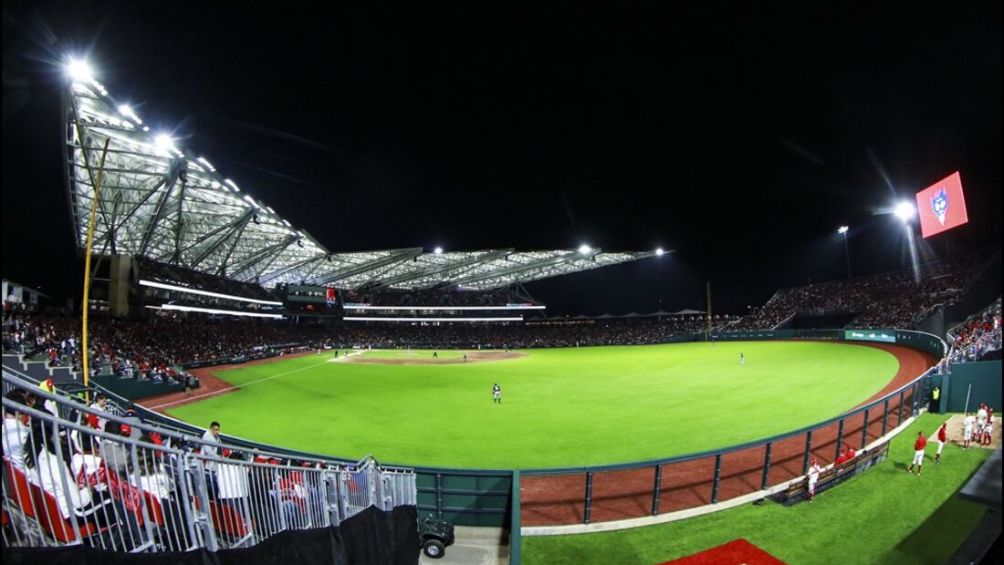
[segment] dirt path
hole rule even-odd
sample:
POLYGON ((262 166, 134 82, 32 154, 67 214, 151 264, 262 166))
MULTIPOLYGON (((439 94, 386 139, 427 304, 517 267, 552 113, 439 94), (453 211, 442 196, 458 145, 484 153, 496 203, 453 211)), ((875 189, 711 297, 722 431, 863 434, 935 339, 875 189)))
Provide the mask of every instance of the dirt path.
POLYGON ((199 388, 192 390, 190 397, 183 392, 179 392, 145 398, 135 402, 146 408, 165 413, 166 408, 171 408, 199 401, 209 397, 225 394, 239 390, 229 383, 218 378, 216 373, 230 369, 268 363, 317 354, 313 351, 289 354, 276 357, 254 360, 238 364, 229 364, 193 369, 189 372, 198 378, 200 383, 199 388))
POLYGON ((401 365, 430 365, 476 363, 492 361, 511 360, 526 357, 528 353, 517 351, 467 351, 468 360, 461 357, 437 358, 417 358, 413 359, 403 358, 381 358, 375 357, 367 358, 365 354, 351 357, 346 362, 360 364, 401 365))
MULTIPOLYGON (((718 492, 712 493, 716 459, 715 455, 660 465, 659 514, 711 504, 713 494, 721 501, 761 490, 764 480, 763 469, 767 454, 764 444, 722 455, 718 492)), ((583 523, 585 512, 584 498, 586 477, 584 473, 551 475, 523 475, 521 482, 522 523, 526 526, 561 525, 583 523)), ((651 516, 656 465, 626 470, 593 473, 590 522, 597 522, 651 516)), ((849 444, 859 450, 908 418, 913 397, 908 391, 903 397, 903 411, 898 397, 890 399, 888 416, 884 416, 884 406, 869 411, 866 422, 864 412, 845 419, 842 430, 837 422, 812 431, 811 452, 824 467, 836 458, 839 443, 849 444)), ((802 475, 807 437, 805 433, 776 441, 771 446, 769 472, 766 478, 767 485, 775 485, 802 475)), ((863 406, 905 385, 935 364, 936 360, 929 355, 906 347, 886 344, 865 344, 892 353, 899 361, 899 370, 883 389, 857 406, 863 406)))

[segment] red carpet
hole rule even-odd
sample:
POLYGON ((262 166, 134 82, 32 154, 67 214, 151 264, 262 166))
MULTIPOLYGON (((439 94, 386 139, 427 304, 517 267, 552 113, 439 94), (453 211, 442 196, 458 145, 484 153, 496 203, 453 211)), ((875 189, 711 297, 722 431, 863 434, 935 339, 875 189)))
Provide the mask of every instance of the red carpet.
POLYGON ((660 565, 784 565, 783 562, 743 539, 739 539, 677 560, 665 562, 660 565))

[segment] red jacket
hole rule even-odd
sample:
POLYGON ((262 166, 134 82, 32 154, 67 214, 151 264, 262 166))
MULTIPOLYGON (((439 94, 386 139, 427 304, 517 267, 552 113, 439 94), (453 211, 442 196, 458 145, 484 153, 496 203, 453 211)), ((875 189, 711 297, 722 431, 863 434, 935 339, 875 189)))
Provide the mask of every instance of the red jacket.
POLYGON ((918 451, 924 450, 926 448, 927 440, 923 436, 919 436, 915 442, 914 447, 915 450, 918 451))
POLYGON ((947 441, 947 433, 946 429, 947 427, 948 426, 944 425, 940 428, 939 427, 938 436, 938 440, 943 443, 947 441))

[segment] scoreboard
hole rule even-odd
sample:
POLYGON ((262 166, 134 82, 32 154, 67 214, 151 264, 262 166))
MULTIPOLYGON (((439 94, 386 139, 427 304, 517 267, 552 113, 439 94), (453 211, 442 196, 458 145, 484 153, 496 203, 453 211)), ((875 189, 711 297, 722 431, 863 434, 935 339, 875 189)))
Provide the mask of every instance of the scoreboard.
POLYGON ((316 285, 287 285, 283 301, 286 309, 293 313, 309 313, 333 315, 338 313, 339 307, 339 295, 336 288, 316 285))

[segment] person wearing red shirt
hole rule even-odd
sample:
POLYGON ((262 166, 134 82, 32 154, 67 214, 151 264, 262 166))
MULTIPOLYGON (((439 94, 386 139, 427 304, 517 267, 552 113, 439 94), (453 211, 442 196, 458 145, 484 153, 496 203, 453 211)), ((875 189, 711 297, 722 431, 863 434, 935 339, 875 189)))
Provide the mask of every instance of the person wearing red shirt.
POLYGON ((935 458, 935 463, 940 463, 940 459, 942 452, 944 446, 947 441, 947 421, 945 421, 937 431, 936 439, 938 446, 935 458))
POLYGON ((913 471, 913 467, 917 465, 917 475, 919 476, 921 473, 927 441, 922 431, 920 431, 914 444, 914 448, 915 452, 913 460, 907 470, 911 474, 913 471))

